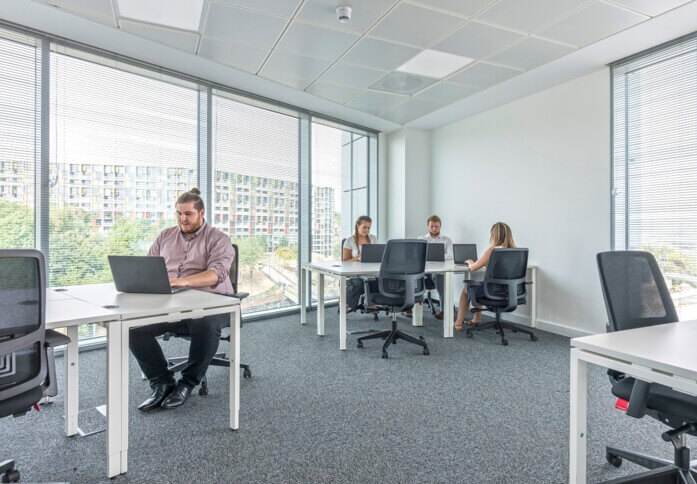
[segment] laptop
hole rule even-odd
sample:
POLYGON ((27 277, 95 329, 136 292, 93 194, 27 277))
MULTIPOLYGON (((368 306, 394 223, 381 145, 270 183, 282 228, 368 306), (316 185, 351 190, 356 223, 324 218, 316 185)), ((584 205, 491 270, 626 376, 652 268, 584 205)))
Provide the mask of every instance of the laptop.
POLYGON ((183 290, 186 288, 171 288, 165 262, 164 257, 158 256, 108 256, 110 266, 115 286, 117 291, 127 293, 172 294, 183 290))
POLYGON ((365 244, 361 246, 361 255, 360 262, 371 263, 380 263, 382 259, 386 245, 387 244, 365 244))
POLYGON ((426 260, 433 262, 441 262, 445 261, 445 243, 427 243, 427 255, 426 260))
POLYGON ((470 260, 477 261, 477 253, 476 244, 453 244, 453 249, 454 263, 457 265, 465 265, 466 260, 470 260))

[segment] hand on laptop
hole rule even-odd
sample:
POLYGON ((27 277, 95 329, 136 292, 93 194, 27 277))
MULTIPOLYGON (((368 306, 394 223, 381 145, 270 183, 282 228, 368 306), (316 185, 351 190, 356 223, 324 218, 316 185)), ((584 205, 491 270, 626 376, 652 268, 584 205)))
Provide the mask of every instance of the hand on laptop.
POLYGON ((468 267, 469 266, 473 265, 475 261, 471 260, 473 259, 469 259, 465 261, 465 263, 468 267))
POLYGON ((187 283, 184 279, 174 278, 169 278, 170 285, 172 288, 179 287, 187 287, 187 283))

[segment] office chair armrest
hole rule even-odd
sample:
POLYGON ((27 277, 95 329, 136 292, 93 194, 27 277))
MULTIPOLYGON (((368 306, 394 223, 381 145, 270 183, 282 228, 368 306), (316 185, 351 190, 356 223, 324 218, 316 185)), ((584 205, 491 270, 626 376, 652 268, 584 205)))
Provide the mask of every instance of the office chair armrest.
POLYGON ((53 330, 46 330, 45 335, 45 342, 46 346, 55 347, 65 345, 71 342, 70 338, 63 334, 53 330))
POLYGON ((466 279, 462 282, 469 287, 481 286, 482 285, 482 281, 470 280, 466 279))
POLYGON ((245 292, 239 292, 237 293, 227 294, 231 297, 237 298, 241 300, 249 296, 249 293, 245 292))
POLYGON ((645 381, 635 380, 630 397, 626 415, 636 418, 643 418, 647 410, 646 406, 651 386, 651 384, 645 381))

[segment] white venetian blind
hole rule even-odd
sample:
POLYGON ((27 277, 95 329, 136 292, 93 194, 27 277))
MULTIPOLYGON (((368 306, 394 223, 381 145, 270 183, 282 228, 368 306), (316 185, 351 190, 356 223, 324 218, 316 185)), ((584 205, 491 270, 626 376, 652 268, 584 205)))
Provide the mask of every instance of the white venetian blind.
POLYGON ((612 65, 613 123, 613 236, 615 249, 634 249, 651 251, 656 257, 680 306, 684 306, 682 316, 688 306, 697 306, 697 198, 697 38, 694 34, 612 65))
POLYGON ((3 227, 0 233, 0 248, 35 248, 34 228, 35 184, 35 167, 40 160, 40 52, 33 37, 0 29, 0 218, 3 222, 3 227))

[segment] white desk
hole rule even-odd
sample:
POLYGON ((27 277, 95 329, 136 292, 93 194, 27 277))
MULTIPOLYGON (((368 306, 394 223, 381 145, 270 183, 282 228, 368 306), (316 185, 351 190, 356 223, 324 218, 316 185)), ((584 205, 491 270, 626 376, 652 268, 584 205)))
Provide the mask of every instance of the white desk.
POLYGON ((591 363, 622 372, 644 381, 661 384, 692 395, 697 395, 697 354, 694 350, 694 343, 697 339, 697 321, 688 321, 571 339, 570 404, 570 482, 573 484, 586 482, 586 450, 587 382, 587 364, 591 363))
POLYGON ((107 330, 107 473, 110 478, 127 472, 128 440, 129 328, 163 322, 175 322, 184 319, 195 319, 210 315, 231 313, 230 330, 230 429, 239 428, 239 394, 240 374, 236 369, 239 361, 240 347, 240 308, 238 299, 202 291, 190 290, 171 295, 126 294, 117 292, 112 283, 68 287, 57 300, 47 296, 46 329, 66 328, 71 341, 67 348, 65 356, 66 373, 65 396, 65 430, 67 435, 75 435, 78 431, 78 325, 89 323, 103 323, 107 330))
MULTIPOLYGON (((378 276, 380 263, 342 262, 313 262, 302 264, 301 271, 300 304, 301 308, 301 324, 306 324, 307 300, 307 293, 313 272, 318 274, 317 319, 317 334, 321 336, 325 335, 324 280, 325 275, 339 278, 340 282, 339 306, 340 312, 340 350, 346 350, 346 306, 344 302, 346 298, 346 280, 351 277, 364 276, 378 276)), ((445 338, 453 338, 454 306, 452 277, 454 273, 466 273, 470 271, 465 265, 456 265, 452 260, 443 262, 427 262, 425 272, 432 274, 444 274, 444 289, 445 295, 443 303, 443 334, 445 338)), ((533 285, 531 291, 531 324, 534 328, 536 317, 536 273, 535 266, 527 266, 531 273, 533 285)), ((412 325, 417 326, 422 326, 423 305, 417 304, 412 312, 412 325)))

